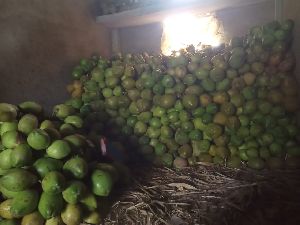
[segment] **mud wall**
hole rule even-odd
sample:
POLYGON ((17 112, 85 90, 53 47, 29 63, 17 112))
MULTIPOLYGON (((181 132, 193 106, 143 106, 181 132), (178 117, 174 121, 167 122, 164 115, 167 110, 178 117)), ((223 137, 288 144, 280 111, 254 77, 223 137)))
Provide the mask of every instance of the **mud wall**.
POLYGON ((0 102, 7 102, 18 103, 22 101, 30 99, 35 100, 45 105, 50 109, 52 105, 59 103, 65 100, 68 96, 65 90, 65 85, 71 81, 70 74, 73 66, 78 62, 81 57, 88 57, 93 54, 100 54, 109 57, 111 48, 109 31, 101 25, 95 23, 95 17, 97 13, 97 7, 98 1, 92 0, 53 0, 49 1, 33 0, 0 0, 0 102))

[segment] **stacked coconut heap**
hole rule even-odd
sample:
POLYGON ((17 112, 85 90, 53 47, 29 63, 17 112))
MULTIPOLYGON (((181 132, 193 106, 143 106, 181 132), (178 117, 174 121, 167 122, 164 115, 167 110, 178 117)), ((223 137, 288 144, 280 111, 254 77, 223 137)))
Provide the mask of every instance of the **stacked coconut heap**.
MULTIPOLYGON (((34 102, 24 102, 17 106, 5 103, 0 103, 0 150, 0 190, 1 194, 0 215, 0 225, 33 225, 55 225, 62 224, 75 225, 84 222, 92 224, 99 224, 105 207, 103 200, 110 194, 111 190, 118 180, 119 174, 118 170, 120 166, 106 163, 99 163, 100 152, 95 148, 94 144, 84 136, 84 123, 80 116, 79 111, 70 106, 62 104, 54 107, 54 118, 48 119, 44 118, 42 107, 34 102)), ((120 171, 125 172, 124 167, 120 171)))
POLYGON ((106 134, 127 144, 130 142, 134 149, 146 159, 158 165, 180 168, 200 162, 208 162, 238 168, 244 165, 255 169, 272 168, 294 168, 299 166, 300 148, 298 142, 299 129, 298 110, 298 83, 293 74, 295 59, 291 50, 293 26, 291 19, 280 23, 275 21, 265 25, 253 27, 243 38, 233 38, 229 44, 214 48, 209 47, 197 52, 192 46, 169 57, 158 55, 119 55, 109 61, 102 58, 83 59, 73 72, 74 82, 67 87, 72 96, 68 104, 77 104, 90 123, 89 134, 93 136, 104 130, 106 134))

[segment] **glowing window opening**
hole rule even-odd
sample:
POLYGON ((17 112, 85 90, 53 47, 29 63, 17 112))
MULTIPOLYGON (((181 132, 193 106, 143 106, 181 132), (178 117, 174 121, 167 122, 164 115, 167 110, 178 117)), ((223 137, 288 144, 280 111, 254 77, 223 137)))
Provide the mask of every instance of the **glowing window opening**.
POLYGON ((223 39, 223 32, 221 24, 216 17, 210 15, 208 16, 198 16, 187 13, 171 16, 165 19, 163 23, 163 32, 161 50, 164 55, 171 55, 173 51, 178 51, 183 48, 185 48, 190 45, 195 45, 196 49, 200 49, 206 45, 217 46, 221 44, 223 39))

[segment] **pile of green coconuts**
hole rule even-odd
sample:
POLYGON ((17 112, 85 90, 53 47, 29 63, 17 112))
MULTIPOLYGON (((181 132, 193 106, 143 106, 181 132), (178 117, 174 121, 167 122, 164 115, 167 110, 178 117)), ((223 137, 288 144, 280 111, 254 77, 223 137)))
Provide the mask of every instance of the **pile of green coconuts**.
POLYGON ((84 122, 80 116, 79 110, 70 106, 61 104, 54 107, 53 116, 48 118, 44 115, 42 107, 35 102, 27 101, 16 106, 8 103, 0 103, 0 194, 0 225, 77 225, 83 222, 91 224, 100 224, 104 215, 104 209, 110 207, 105 205, 113 187, 118 183, 123 182, 127 175, 125 167, 117 163, 103 163, 99 157, 101 153, 95 145, 84 134, 84 122))
POLYGON ((255 26, 243 37, 232 38, 229 43, 213 48, 208 46, 198 51, 192 45, 170 56, 142 54, 115 55, 111 60, 95 57, 81 60, 79 65, 75 67, 72 74, 74 81, 67 88, 72 97, 66 104, 76 106, 89 124, 88 135, 95 136, 98 132, 107 134, 110 138, 122 142, 130 154, 134 152, 155 165, 179 168, 195 165, 200 162, 217 164, 235 168, 248 167, 259 170, 266 168, 274 169, 289 168, 296 168, 300 166, 299 126, 300 119, 299 114, 298 82, 293 74, 295 59, 291 50, 294 23, 291 19, 281 22, 274 21, 262 26, 255 26))

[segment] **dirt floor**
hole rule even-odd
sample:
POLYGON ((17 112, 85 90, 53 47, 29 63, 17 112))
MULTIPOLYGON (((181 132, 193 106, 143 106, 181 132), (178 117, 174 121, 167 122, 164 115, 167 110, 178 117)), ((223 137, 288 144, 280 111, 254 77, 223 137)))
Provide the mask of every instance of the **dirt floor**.
POLYGON ((235 170, 222 167, 217 167, 200 165, 195 168, 189 168, 179 171, 169 169, 151 168, 141 168, 133 171, 134 182, 129 189, 123 188, 119 189, 118 196, 106 221, 105 224, 112 225, 120 224, 137 225, 168 224, 173 225, 186 224, 217 225, 285 225, 300 225, 300 178, 299 180, 300 171, 266 171, 260 172, 249 170, 235 170))

